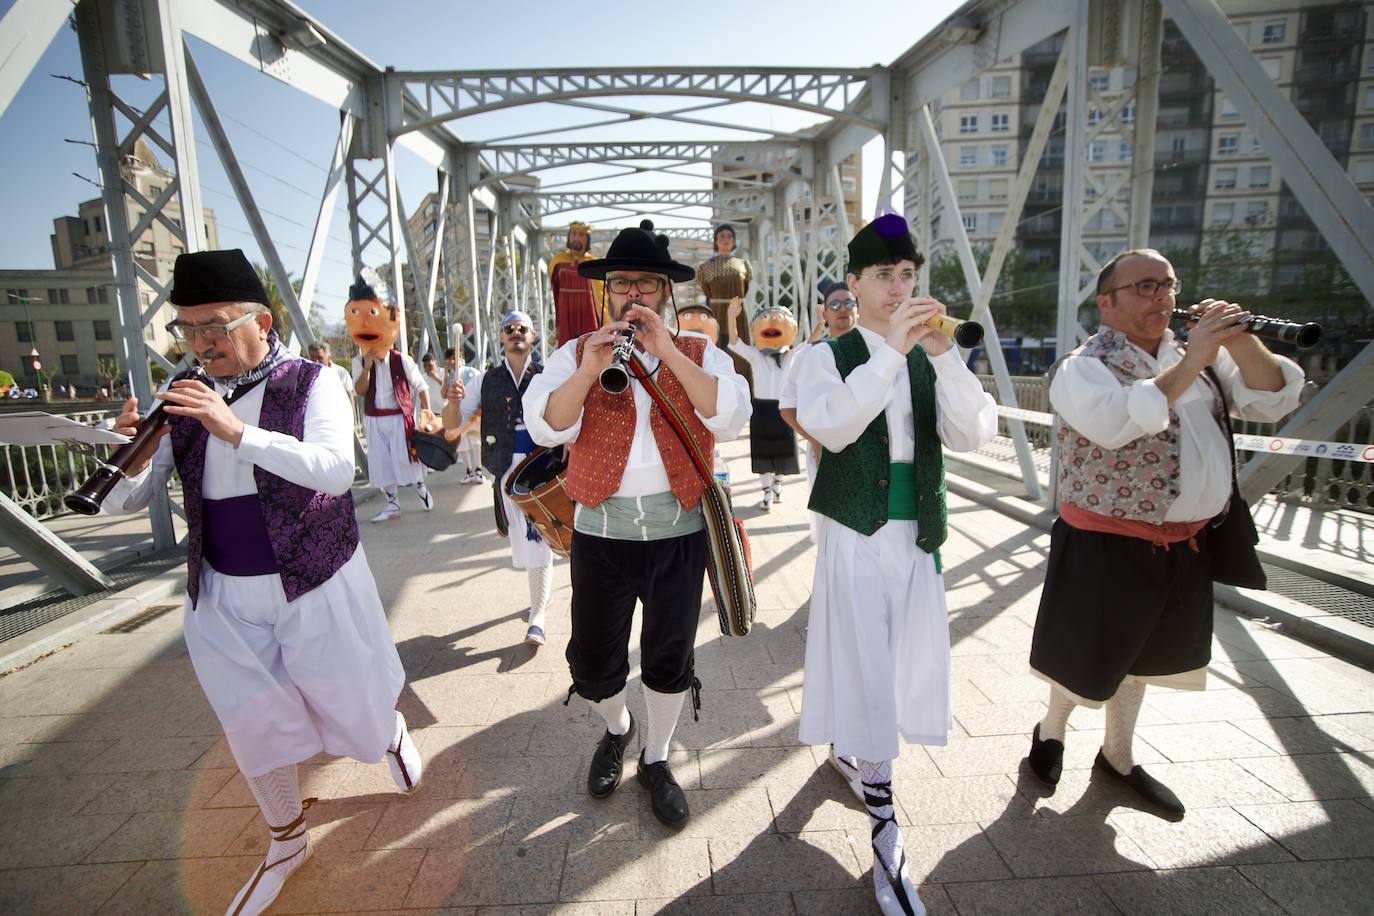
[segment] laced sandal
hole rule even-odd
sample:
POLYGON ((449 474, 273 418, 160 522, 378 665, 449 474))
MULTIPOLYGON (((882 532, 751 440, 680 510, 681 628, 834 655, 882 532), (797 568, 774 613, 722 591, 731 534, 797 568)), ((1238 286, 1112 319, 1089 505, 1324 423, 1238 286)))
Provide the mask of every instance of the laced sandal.
POLYGON ((403 717, 398 710, 396 716, 400 731, 399 738, 395 743, 395 747, 389 746, 387 750, 387 760, 393 780, 402 791, 408 794, 418 788, 422 777, 422 762, 419 752, 410 736, 403 717))
POLYGON ((901 831, 895 820, 895 809, 890 782, 878 783, 863 782, 865 804, 869 807, 869 815, 875 822, 872 829, 871 838, 874 857, 874 889, 878 905, 884 916, 925 916, 926 911, 908 873, 904 848, 897 864, 895 879, 884 860, 877 841, 880 834, 890 824, 894 830, 901 831), (893 809, 893 816, 881 816, 874 813, 874 808, 889 807, 893 809))
POLYGON ((311 797, 303 801, 300 815, 290 823, 282 827, 268 826, 273 843, 264 859, 251 878, 241 889, 226 912, 226 916, 257 916, 266 911, 279 895, 288 877, 308 860, 313 851, 305 827, 306 811, 319 799, 311 797), (272 860, 273 846, 279 843, 286 843, 303 838, 304 842, 295 851, 272 860))
POLYGON ((829 763, 844 779, 856 798, 862 803, 866 802, 862 778, 852 758, 841 757, 835 751, 833 743, 830 748, 829 763))

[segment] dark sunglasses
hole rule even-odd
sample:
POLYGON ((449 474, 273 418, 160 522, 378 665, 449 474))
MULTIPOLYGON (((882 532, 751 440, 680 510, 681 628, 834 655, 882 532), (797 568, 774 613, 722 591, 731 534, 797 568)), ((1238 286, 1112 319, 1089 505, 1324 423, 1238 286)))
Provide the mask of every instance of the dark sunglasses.
POLYGON ((525 334, 530 333, 531 329, 522 325, 514 324, 502 328, 502 333, 511 336, 518 334, 525 334))
POLYGON ((832 311, 844 311, 856 309, 858 304, 854 298, 829 301, 825 303, 825 308, 832 311))

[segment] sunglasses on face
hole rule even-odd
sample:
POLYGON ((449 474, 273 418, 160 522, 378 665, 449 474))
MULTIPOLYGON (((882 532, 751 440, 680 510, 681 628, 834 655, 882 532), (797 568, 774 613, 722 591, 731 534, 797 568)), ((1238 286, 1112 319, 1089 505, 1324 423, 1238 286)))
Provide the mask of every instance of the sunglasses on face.
POLYGON ((513 336, 519 334, 526 334, 530 333, 530 328, 522 325, 514 324, 502 328, 502 333, 508 336, 513 336))
POLYGON ((641 294, 654 294, 662 288, 666 281, 659 277, 644 277, 636 279, 620 278, 609 278, 607 284, 611 292, 618 294, 625 294, 630 292, 632 287, 636 287, 641 294))
POLYGON ((825 303, 825 308, 830 311, 847 311, 857 308, 857 301, 851 297, 847 299, 842 299, 832 300, 825 303))

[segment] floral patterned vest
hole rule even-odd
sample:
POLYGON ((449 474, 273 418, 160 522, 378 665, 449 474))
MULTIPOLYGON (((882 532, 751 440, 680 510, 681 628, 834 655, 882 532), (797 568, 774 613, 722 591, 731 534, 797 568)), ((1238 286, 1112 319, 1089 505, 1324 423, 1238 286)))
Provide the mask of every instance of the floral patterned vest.
MULTIPOLYGON (((1180 437, 1178 416, 1170 406, 1168 428, 1156 434, 1145 435, 1115 450, 1095 444, 1060 417, 1058 435, 1060 500, 1087 511, 1117 519, 1132 519, 1160 525, 1180 491, 1180 437)), ((1102 325, 1082 346, 1079 355, 1100 359, 1124 387, 1156 375, 1151 367, 1138 358, 1139 351, 1129 343, 1125 333, 1102 325)))

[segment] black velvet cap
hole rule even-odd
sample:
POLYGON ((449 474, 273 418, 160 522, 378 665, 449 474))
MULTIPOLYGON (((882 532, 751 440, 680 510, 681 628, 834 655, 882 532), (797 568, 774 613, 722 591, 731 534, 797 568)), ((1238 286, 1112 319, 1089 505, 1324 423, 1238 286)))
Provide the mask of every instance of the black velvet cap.
POLYGON ((360 275, 349 289, 349 301, 364 300, 368 300, 379 301, 379 297, 374 287, 368 284, 360 275))
POLYGON ((268 298, 261 280, 241 249, 231 249, 179 254, 174 265, 173 288, 168 301, 177 306, 193 306, 225 302, 254 302, 268 305, 268 298))
POLYGON ((924 256, 917 252, 907 221, 901 216, 894 214, 885 214, 876 218, 857 232, 847 246, 848 260, 847 272, 859 275, 864 268, 874 265, 894 264, 902 260, 911 260, 918 269, 924 262, 924 256))
POLYGON ((596 279, 604 279, 609 272, 622 270, 651 272, 665 275, 674 281, 681 282, 694 279, 695 269, 674 261, 669 254, 669 238, 663 234, 655 235, 652 221, 644 218, 636 228, 623 229, 611 244, 605 258, 583 261, 577 267, 580 276, 596 279))

